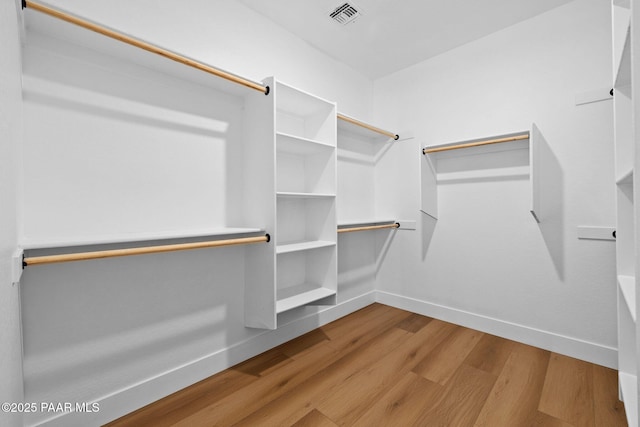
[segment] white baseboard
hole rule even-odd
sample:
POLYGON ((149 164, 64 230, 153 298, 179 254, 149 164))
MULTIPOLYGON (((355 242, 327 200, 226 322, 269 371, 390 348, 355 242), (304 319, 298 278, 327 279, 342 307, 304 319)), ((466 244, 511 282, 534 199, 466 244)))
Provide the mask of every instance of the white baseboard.
POLYGON ((54 418, 39 422, 34 425, 73 427, 98 426, 118 418, 241 362, 310 331, 374 303, 376 298, 376 293, 373 291, 284 325, 279 325, 278 329, 265 332, 227 348, 161 374, 97 400, 99 411, 91 413, 64 413, 54 418))
POLYGON ((610 347, 525 326, 441 305, 382 291, 376 291, 376 302, 431 317, 519 342, 607 367, 617 370, 617 349, 610 347))

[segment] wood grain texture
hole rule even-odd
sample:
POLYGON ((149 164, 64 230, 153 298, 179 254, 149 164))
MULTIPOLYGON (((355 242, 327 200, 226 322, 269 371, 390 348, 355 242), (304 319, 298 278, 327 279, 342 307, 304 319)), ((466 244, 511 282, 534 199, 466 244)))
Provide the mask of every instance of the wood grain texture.
POLYGON ((536 427, 627 426, 623 404, 618 401, 616 371, 448 323, 378 304, 374 304, 244 362, 113 422, 109 426, 396 426, 443 426, 536 427))

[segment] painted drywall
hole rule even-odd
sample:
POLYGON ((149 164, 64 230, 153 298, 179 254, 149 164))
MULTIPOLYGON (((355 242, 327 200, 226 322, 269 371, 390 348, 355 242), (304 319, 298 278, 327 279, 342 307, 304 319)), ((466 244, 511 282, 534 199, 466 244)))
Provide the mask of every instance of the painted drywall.
MULTIPOLYGON (((252 125, 243 121, 243 99, 78 47, 29 32, 24 54, 25 133, 22 202, 22 241, 83 241, 138 233, 194 231, 209 226, 251 226, 242 222, 242 188, 252 183, 244 181, 242 127, 252 125)), ((349 236, 340 240, 338 250, 346 253, 339 264, 339 305, 331 309, 312 307, 297 309, 278 317, 279 330, 270 332, 244 328, 245 248, 239 247, 92 261, 26 268, 22 282, 24 344, 25 400, 37 402, 99 402, 101 411, 66 416, 60 412, 38 412, 25 416, 27 425, 50 421, 51 425, 85 425, 106 422, 318 326, 373 302, 376 254, 370 237, 349 236)), ((372 107, 372 82, 345 66, 334 61, 234 1, 200 2, 187 8, 181 2, 145 9, 153 2, 140 3, 60 2, 52 4, 195 58, 256 80, 273 75, 312 93, 339 102, 340 110, 366 120, 372 107)))
POLYGON ((370 119, 372 104, 372 84, 371 80, 347 66, 318 51, 300 39, 238 2, 231 0, 219 0, 215 1, 199 0, 188 2, 170 1, 159 4, 151 0, 131 2, 118 0, 107 3, 97 0, 52 0, 50 4, 114 29, 245 77, 259 81, 270 76, 326 99, 337 102, 340 111, 365 120, 370 119))
POLYGON ((394 302, 414 309, 615 367, 616 329, 615 257, 613 241, 578 240, 576 226, 614 226, 615 218, 612 129, 612 104, 610 100, 576 106, 574 95, 611 85, 610 4, 595 0, 579 0, 374 82, 376 121, 415 129, 416 140, 393 147, 399 159, 379 173, 376 184, 400 187, 405 191, 377 202, 400 210, 400 214, 417 218, 420 233, 398 235, 391 246, 377 282, 383 301, 394 302), (538 225, 530 214, 531 196, 526 149, 509 152, 457 151, 453 158, 438 160, 438 221, 420 213, 420 147, 529 130, 534 122, 540 130, 547 159, 540 167, 541 179, 546 183, 540 191, 548 210, 538 225))
MULTIPOLYGON (((12 280, 12 257, 17 245, 18 211, 17 195, 22 134, 22 99, 20 89, 21 65, 19 23, 16 3, 12 0, 1 0, 0 5, 0 78, 0 204, 0 279, 0 344, 0 401, 17 404, 23 402, 22 356, 21 339, 19 285, 12 280)), ((7 426, 22 426, 22 415, 16 408, 16 412, 6 412, 4 405, 0 415, 0 424, 7 426)))

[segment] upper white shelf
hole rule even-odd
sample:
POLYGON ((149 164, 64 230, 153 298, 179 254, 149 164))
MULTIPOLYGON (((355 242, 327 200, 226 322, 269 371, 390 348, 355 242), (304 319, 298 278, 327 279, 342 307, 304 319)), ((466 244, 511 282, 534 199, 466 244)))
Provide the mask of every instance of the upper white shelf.
POLYGON ((278 81, 277 84, 277 110, 296 116, 309 117, 319 115, 328 114, 334 110, 335 104, 327 100, 321 98, 317 96, 278 81))
POLYGON ((335 246, 336 242, 317 240, 313 241, 309 241, 295 242, 282 244, 278 244, 276 248, 276 254, 282 254, 310 250, 327 247, 335 246))
POLYGON ((635 277, 630 276, 618 275, 618 282, 620 289, 630 313, 632 318, 635 323, 636 320, 636 300, 635 281, 635 277))
POLYGON ((328 151, 336 148, 332 145, 319 141, 301 137, 285 133, 277 132, 277 150, 283 152, 294 154, 304 155, 315 154, 328 151))
POLYGON ((82 238, 66 239, 62 236, 43 239, 33 239, 26 237, 20 240, 19 246, 24 249, 40 249, 95 245, 153 241, 158 240, 181 239, 186 239, 200 237, 229 236, 233 235, 239 237, 257 234, 264 233, 264 230, 257 228, 244 228, 220 227, 216 228, 193 230, 174 230, 161 232, 131 233, 126 233, 114 235, 103 235, 83 236, 82 238))

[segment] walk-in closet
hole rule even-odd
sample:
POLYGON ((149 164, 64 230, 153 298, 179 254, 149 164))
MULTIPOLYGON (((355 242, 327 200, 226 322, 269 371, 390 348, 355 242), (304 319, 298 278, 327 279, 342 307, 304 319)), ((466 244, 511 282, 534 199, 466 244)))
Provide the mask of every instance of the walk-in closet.
POLYGON ((633 0, 506 0, 443 2, 243 0, 190 1, 4 0, 0 1, 0 285, 0 425, 7 426, 274 425, 639 426, 640 329, 637 325, 639 251, 638 173, 639 151, 640 4, 633 0))

